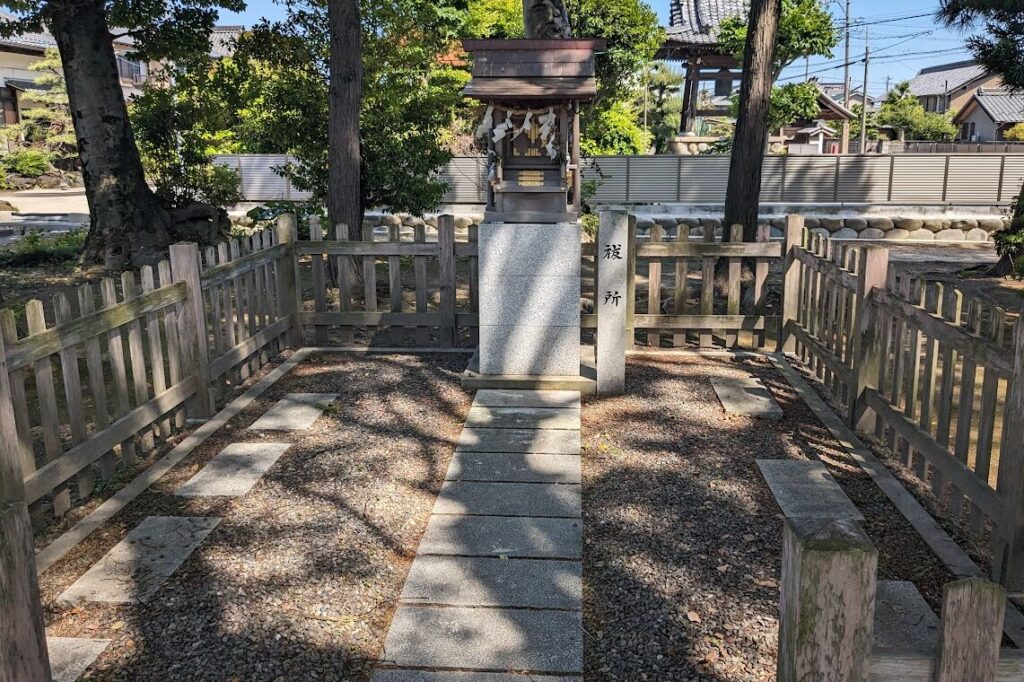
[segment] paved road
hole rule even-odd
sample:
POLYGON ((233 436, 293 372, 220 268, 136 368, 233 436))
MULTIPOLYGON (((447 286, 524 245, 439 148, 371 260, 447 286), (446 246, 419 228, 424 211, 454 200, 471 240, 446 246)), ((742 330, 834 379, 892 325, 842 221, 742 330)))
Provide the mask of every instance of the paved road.
POLYGON ((0 199, 10 202, 22 213, 57 214, 66 214, 71 213, 88 214, 88 207, 84 189, 74 189, 64 191, 56 190, 12 192, 0 192, 0 199))

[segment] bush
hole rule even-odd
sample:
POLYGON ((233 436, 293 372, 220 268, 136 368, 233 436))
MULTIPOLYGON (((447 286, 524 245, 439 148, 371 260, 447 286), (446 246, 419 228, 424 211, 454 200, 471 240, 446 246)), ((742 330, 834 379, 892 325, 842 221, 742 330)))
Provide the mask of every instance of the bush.
POLYGON ((87 232, 83 227, 50 237, 40 230, 33 230, 9 246, 0 247, 0 266, 9 267, 29 267, 44 264, 56 264, 78 259, 81 254, 86 240, 87 232))
MULTIPOLYGON (((280 200, 282 201, 271 201, 250 210, 247 215, 254 223, 256 229, 272 229, 277 218, 281 215, 291 213, 295 214, 297 219, 297 229, 299 239, 308 240, 310 235, 310 218, 316 216, 320 218, 326 232, 330 232, 326 228, 326 215, 323 207, 315 202, 291 201, 280 200)), ((331 235, 328 239, 334 239, 331 235)))
POLYGON ((3 159, 5 168, 17 175, 28 178, 38 178, 45 174, 51 167, 51 155, 43 150, 33 149, 14 150, 3 159))
POLYGON ((1024 123, 1018 123, 1006 131, 1003 136, 1006 141, 1020 142, 1024 141, 1024 123))
POLYGON ((587 157, 611 155, 630 155, 647 154, 651 144, 651 136, 638 125, 634 114, 624 102, 614 102, 609 107, 593 112, 587 124, 584 133, 581 147, 583 155, 587 157))

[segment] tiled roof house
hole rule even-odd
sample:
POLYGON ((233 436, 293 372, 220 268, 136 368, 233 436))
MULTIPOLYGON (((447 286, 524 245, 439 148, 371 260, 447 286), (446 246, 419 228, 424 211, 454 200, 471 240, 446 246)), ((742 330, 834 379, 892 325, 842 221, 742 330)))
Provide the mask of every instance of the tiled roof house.
POLYGON ((1024 123, 1024 93, 1016 92, 1003 88, 991 89, 979 88, 972 96, 954 119, 954 123, 959 126, 961 139, 965 141, 978 142, 1000 141, 1007 130, 1019 123, 1024 123))
POLYGON ((911 94, 917 97, 926 110, 934 112, 959 111, 965 106, 978 88, 998 88, 1002 83, 1001 77, 988 73, 983 67, 972 60, 967 60, 924 68, 909 82, 911 94))

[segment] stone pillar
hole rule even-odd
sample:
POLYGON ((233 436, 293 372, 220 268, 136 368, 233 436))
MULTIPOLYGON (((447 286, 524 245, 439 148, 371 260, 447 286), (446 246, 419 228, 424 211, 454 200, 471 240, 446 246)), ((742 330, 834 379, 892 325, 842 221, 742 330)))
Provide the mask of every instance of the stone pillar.
POLYGON ((488 223, 480 226, 479 239, 480 327, 480 373, 484 375, 553 376, 580 376, 580 277, 581 235, 579 224, 510 224, 488 223))
POLYGON ((594 303, 598 318, 597 345, 597 390, 599 395, 617 395, 625 392, 625 356, 627 345, 626 312, 627 269, 630 255, 628 251, 629 218, 626 210, 601 212, 595 263, 597 267, 597 298, 594 303))

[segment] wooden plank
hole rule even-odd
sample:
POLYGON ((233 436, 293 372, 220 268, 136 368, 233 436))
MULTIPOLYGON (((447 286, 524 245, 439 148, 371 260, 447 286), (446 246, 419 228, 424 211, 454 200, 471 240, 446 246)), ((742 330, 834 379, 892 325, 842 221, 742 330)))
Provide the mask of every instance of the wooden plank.
MULTIPOLYGON (((201 275, 202 285, 204 289, 225 284, 271 264, 275 261, 286 256, 290 252, 287 245, 279 244, 255 251, 251 250, 243 255, 238 246, 238 239, 233 239, 228 242, 227 247, 230 253, 234 245, 238 252, 232 256, 230 261, 225 262, 220 258, 221 264, 206 270, 201 275)), ((217 245, 220 253, 221 246, 217 245)))
MULTIPOLYGON (((235 318, 235 344, 247 338, 246 303, 243 297, 244 293, 244 288, 241 276, 233 276, 231 279, 231 284, 234 296, 235 318)), ((239 243, 237 239, 231 239, 228 243, 228 249, 230 262, 233 262, 241 258, 241 251, 239 243)))
MULTIPOLYGON (((31 431, 31 423, 27 403, 27 398, 25 388, 26 370, 12 370, 8 369, 10 398, 12 405, 15 437, 9 442, 15 444, 20 463, 21 470, 26 473, 35 471, 36 467, 31 431)), ((0 336, 6 346, 17 341, 18 337, 15 317, 11 310, 5 309, 0 311, 0 336)), ((6 364, 6 350, 4 356, 0 358, 6 364)))
MULTIPOLYGON (((891 682, 895 680, 902 682, 934 682, 937 662, 934 656, 924 652, 906 651, 875 651, 870 660, 868 681, 873 682, 891 682)), ((1015 650, 1003 649, 998 663, 995 682, 1024 682, 1024 652, 1015 650)))
MULTIPOLYGON (((728 259, 727 304, 727 314, 731 316, 740 315, 740 305, 742 269, 743 262, 741 258, 733 256, 728 259)), ((732 244, 743 244, 743 225, 732 225, 730 232, 730 239, 732 244)), ((726 346, 732 349, 736 346, 739 336, 731 330, 726 332, 726 346)))
MULTIPOLYGON (((181 358, 180 345, 178 337, 177 311, 172 306, 163 310, 162 321, 165 337, 167 342, 168 372, 169 384, 174 385, 183 380, 184 374, 181 364, 181 358)), ((172 272, 170 262, 165 260, 158 263, 158 273, 160 285, 165 285, 172 281, 172 272)), ((186 416, 184 409, 178 409, 174 415, 174 428, 184 428, 186 416)))
MULTIPOLYGON (((686 315, 688 311, 688 292, 689 260, 684 257, 675 258, 675 272, 673 304, 673 315, 686 315)), ((675 334, 672 338, 672 347, 684 347, 687 343, 687 332, 683 330, 675 334)), ((689 228, 680 224, 677 228, 677 241, 689 241, 689 228)))
MULTIPOLYGON (((762 316, 767 316, 767 282, 770 266, 770 259, 760 257, 755 260, 754 275, 754 286, 753 297, 755 314, 762 316)), ((756 349, 766 348, 767 343, 767 334, 751 334, 750 349, 756 349)), ((767 224, 762 224, 758 226, 757 237, 758 242, 763 243, 769 242, 771 237, 771 226, 767 224)), ((779 333, 776 329, 776 338, 779 333)))
POLYGON ((689 330, 701 330, 710 329, 736 331, 744 330, 749 332, 765 330, 769 325, 769 321, 776 319, 772 317, 733 315, 636 315, 635 319, 635 329, 689 330))
MULTIPOLYGON (((371 255, 366 255, 362 258, 364 293, 364 306, 365 312, 376 312, 378 308, 377 297, 376 266, 376 259, 371 255)), ((365 223, 362 228, 362 235, 364 240, 372 245, 373 237, 373 227, 365 223)), ((367 329, 368 336, 372 338, 373 330, 367 329)), ((342 246, 347 246, 353 244, 353 242, 349 242, 342 246)), ((372 253, 372 250, 366 253, 372 253)), ((297 246, 301 247, 302 243, 297 246)))
POLYGON ((841 268, 835 263, 824 259, 824 254, 816 254, 812 251, 816 248, 824 250, 824 239, 819 235, 814 235, 810 252, 800 247, 796 250, 795 257, 804 266, 808 267, 817 274, 824 277, 846 289, 855 290, 857 285, 856 273, 841 268))
MULTIPOLYGON (((222 354, 226 348, 224 333, 224 316, 222 308, 222 297, 220 293, 221 285, 204 287, 205 295, 208 295, 210 303, 211 330, 213 334, 213 355, 217 356, 222 354)), ((203 249, 204 271, 217 265, 216 260, 216 250, 212 245, 203 249)))
MULTIPOLYGON (((149 396, 146 367, 146 360, 143 348, 141 323, 137 320, 133 320, 127 327, 128 335, 129 355, 131 363, 131 375, 135 399, 135 405, 141 405, 148 401, 149 396)), ((135 300, 139 295, 135 274, 131 272, 124 272, 121 277, 123 294, 126 301, 135 300)), ((147 429, 139 434, 142 449, 147 452, 152 450, 155 445, 152 431, 147 429)), ((205 318, 203 326, 205 329, 205 318)))
MULTIPOLYGON (((924 358, 920 397, 921 409, 919 425, 925 432, 931 434, 934 420, 935 390, 938 369, 939 353, 939 342, 937 338, 926 335, 924 341, 924 358)), ((944 287, 941 283, 936 283, 930 290, 931 299, 926 298, 926 304, 937 314, 941 313, 943 303, 944 287)), ((937 475, 933 471, 930 475, 937 475)), ((925 480, 924 476, 920 477, 925 480)))
POLYGON ((439 272, 440 284, 440 305, 439 310, 441 318, 439 329, 440 346, 444 348, 456 347, 457 343, 456 314, 456 294, 455 243, 455 221, 453 215, 443 215, 438 217, 438 237, 437 252, 440 262, 439 272))
MULTIPOLYGON (((950 344, 941 344, 942 379, 938 395, 938 413, 936 435, 937 442, 948 450, 950 442, 956 373, 959 356, 950 344)), ((943 303, 943 313, 948 322, 958 328, 962 322, 963 294, 958 290, 947 291, 943 303)), ((945 483, 940 475, 932 474, 932 491, 942 504, 945 500, 945 483)))
MULTIPOLYGON (((338 281, 339 300, 338 311, 343 312, 349 312, 353 310, 352 294, 353 270, 354 264, 352 258, 347 256, 338 256, 335 261, 335 265, 338 281)), ((342 327, 338 332, 338 342, 343 346, 351 345, 353 334, 351 327, 342 327)), ((335 226, 335 241, 348 241, 349 233, 347 224, 339 223, 335 226)), ((296 340, 292 348, 298 348, 300 344, 296 340)))
MULTIPOLYGON (((977 364, 971 356, 965 355, 962 362, 954 448, 954 456, 966 465, 969 460, 977 381, 977 364)), ((972 299, 969 304, 967 324, 972 333, 980 335, 982 331, 982 303, 980 299, 972 299)), ((964 497, 959 489, 953 488, 950 495, 949 510, 953 518, 960 518, 963 509, 964 497)))
MULTIPOLYGON (((402 312, 403 303, 402 296, 401 267, 401 258, 396 255, 388 256, 389 291, 390 309, 391 313, 398 313, 402 312)), ((390 225, 388 237, 391 243, 400 243, 400 234, 399 227, 395 225, 390 225)))
MULTIPOLYGON (((230 282, 224 282, 218 286, 224 318, 224 348, 230 348, 236 345, 237 322, 232 301, 232 294, 233 288, 230 282)), ((217 247, 217 262, 221 265, 230 263, 230 259, 227 242, 221 242, 217 247)))
MULTIPOLYGON (((429 296, 427 274, 427 256, 414 256, 414 263, 416 311, 420 315, 428 312, 428 304, 429 296)), ((430 329, 425 326, 417 326, 414 337, 417 345, 423 347, 430 343, 430 329)), ((414 229, 414 239, 416 243, 426 244, 426 224, 419 224, 414 229)), ((471 279, 474 285, 474 293, 476 290, 476 275, 472 274, 471 279)), ((478 307, 473 307, 474 312, 478 312, 478 307)))
POLYGON ((784 263, 782 306, 777 350, 789 354, 795 354, 797 350, 796 340, 789 335, 787 331, 790 323, 794 323, 801 319, 802 270, 801 262, 797 257, 797 250, 803 245, 805 220, 801 215, 788 215, 787 220, 784 247, 785 258, 784 263))
MULTIPOLYGON (((128 413, 130 409, 128 390, 127 365, 124 352, 122 331, 119 327, 111 330, 107 333, 107 343, 108 357, 113 379, 114 402, 112 412, 114 419, 119 419, 128 413)), ((104 309, 108 309, 118 305, 117 295, 114 280, 105 277, 101 282, 101 293, 104 309)), ((136 452, 135 443, 130 437, 121 442, 121 458, 123 463, 129 467, 136 462, 136 452)))
MULTIPOLYGON (((86 365, 88 373, 90 391, 93 401, 95 416, 96 429, 101 430, 107 427, 110 422, 105 375, 99 337, 91 337, 85 344, 86 365)), ((79 311, 82 317, 92 314, 95 310, 95 301, 92 285, 87 283, 80 286, 78 290, 79 311)), ((100 475, 106 479, 113 475, 116 465, 116 458, 113 452, 108 452, 103 456, 98 465, 100 475)))
MULTIPOLYGON (((310 254, 311 262, 314 305, 314 312, 321 313, 327 311, 326 294, 326 282, 325 265, 321 254, 310 254)), ((309 219, 310 225, 310 242, 315 243, 323 240, 323 232, 319 217, 314 216, 309 219)), ((328 332, 326 326, 318 325, 314 327, 314 337, 317 345, 323 346, 327 344, 328 332)))
POLYGON ((940 627, 938 661, 935 678, 936 682, 994 682, 997 676, 1007 595, 1002 587, 993 583, 975 578, 969 578, 944 585, 940 627))
POLYGON ((851 376, 848 383, 849 393, 847 406, 850 426, 863 432, 874 431, 874 417, 868 410, 863 396, 868 389, 878 389, 880 377, 881 355, 882 310, 872 304, 872 292, 884 289, 888 278, 889 251, 880 247, 866 247, 863 251, 863 257, 858 275, 859 285, 856 298, 857 304, 855 315, 856 331, 853 338, 854 352, 851 376))
POLYGON ((995 578, 1014 591, 1024 591, 1024 446, 1024 343, 1024 317, 1018 317, 1014 328, 1013 347, 1015 371, 1006 395, 1005 408, 997 487, 1003 500, 1003 512, 998 523, 997 541, 993 558, 995 578))
MULTIPOLYGON (((49 356, 36 361, 34 368, 35 381, 45 457, 47 463, 56 460, 64 453, 60 431, 61 421, 59 416, 54 384, 53 364, 49 356)), ((42 301, 32 300, 26 304, 26 318, 28 330, 30 336, 46 331, 47 327, 42 301)), ((52 506, 56 516, 63 516, 70 508, 70 491, 64 486, 53 490, 52 506)))
MULTIPOLYGON (((31 523, 25 503, 4 486, 0 500, 0 629, 3 633, 2 654, 0 658, 0 679, 6 682, 43 681, 51 679, 43 615, 33 556, 33 535, 31 523)), ((6 415, 0 414, 1 437, 14 443, 13 424, 8 422, 6 415)), ((8 470, 6 466, 0 465, 0 481, 19 482, 20 472, 8 470)), ((0 443, 0 461, 17 464, 17 456, 0 443)), ((0 369, 5 375, 0 381, 0 399, 6 392, 6 369, 0 364, 0 369)), ((4 346, 0 341, 0 356, 4 346)))
POLYGON ((827 364, 830 370, 846 383, 851 379, 851 370, 838 359, 804 328, 795 323, 791 323, 788 330, 789 334, 813 357, 818 358, 821 363, 827 364))
MULTIPOLYGON (((211 364, 211 374, 217 376, 226 372, 232 367, 252 356, 276 338, 287 332, 291 325, 290 318, 282 318, 259 332, 243 341, 220 357, 213 360, 211 364)), ((326 312, 318 315, 329 316, 336 316, 340 313, 326 312)), ((316 313, 302 313, 308 315, 316 316, 316 313)), ((350 315, 359 313, 342 313, 342 315, 350 315)))
MULTIPOLYGON (((88 434, 83 406, 84 398, 82 387, 77 348, 66 348, 60 353, 61 369, 72 445, 76 445, 84 441, 88 434)), ((61 291, 54 295, 55 320, 58 327, 73 320, 74 315, 66 295, 61 291)), ((87 469, 77 479, 78 496, 82 500, 92 494, 95 484, 95 473, 87 469)))
POLYGON ((316 243, 302 242, 298 244, 298 255, 333 255, 368 256, 381 258, 388 257, 417 256, 436 256, 436 250, 433 245, 411 242, 372 242, 372 228, 363 232, 363 241, 359 242, 351 241, 324 241, 316 243))
POLYGON ((70 448, 63 456, 49 463, 25 479, 26 498, 30 503, 47 494, 50 489, 63 483, 115 447, 117 443, 129 440, 134 434, 157 421, 197 392, 196 376, 190 377, 119 418, 108 427, 80 445, 70 448))
POLYGON ((163 288, 130 302, 105 305, 104 309, 88 316, 83 316, 64 326, 61 330, 51 329, 34 334, 13 344, 8 350, 8 362, 12 370, 26 367, 32 363, 49 356, 58 354, 65 348, 79 345, 91 338, 128 324, 150 313, 184 300, 185 290, 180 284, 163 288))
POLYGON ((199 387, 187 408, 190 417, 201 419, 209 418, 214 412, 209 390, 210 384, 208 343, 197 257, 198 249, 194 243, 181 243, 170 246, 170 260, 173 279, 187 285, 187 295, 176 311, 179 349, 182 370, 186 377, 195 375, 199 387))
MULTIPOLYGON (((701 258, 702 281, 700 311, 702 316, 710 316, 714 314, 714 287, 715 269, 717 258, 711 255, 706 255, 701 258)), ((713 332, 704 330, 699 336, 699 347, 704 348, 711 347, 713 343, 713 332)), ((711 224, 705 224, 703 228, 703 239, 706 244, 711 244, 715 242, 715 232, 711 224)))
MULTIPOLYGON (((636 215, 629 214, 628 221, 627 254, 628 258, 627 262, 626 319, 626 326, 625 330, 626 338, 625 348, 628 352, 635 347, 636 329, 634 321, 636 314, 636 284, 637 268, 636 215)), ((596 309, 599 295, 595 295, 594 304, 596 309)), ((595 254, 595 265, 599 259, 595 254)))
MULTIPOLYGON (((254 272, 255 266, 241 274, 238 278, 242 285, 245 296, 244 301, 248 333, 250 337, 256 333, 259 327, 258 304, 258 293, 255 288, 254 272)), ((252 251, 252 238, 243 238, 241 242, 242 256, 250 255, 252 251)), ((204 338, 200 336, 198 341, 202 342, 204 338)), ((251 372, 255 373, 255 369, 251 368, 251 372)))
MULTIPOLYGON (((991 470, 999 385, 1000 381, 998 373, 990 367, 985 367, 983 374, 983 381, 977 430, 978 436, 975 452, 975 472, 980 479, 991 485, 991 470)), ((1005 331, 1005 310, 996 306, 992 311, 988 335, 990 339, 1001 345, 1005 331)), ((972 510, 972 527, 981 532, 983 525, 983 514, 975 504, 972 510)))
POLYGON ((943 448, 936 443, 932 436, 913 421, 895 410, 875 391, 869 389, 866 393, 866 404, 889 424, 893 426, 918 454, 923 455, 925 459, 947 479, 962 490, 966 494, 987 514, 992 518, 998 518, 1002 505, 999 495, 990 487, 978 479, 967 466, 953 457, 943 448))
MULTIPOLYGON (((298 315, 301 308, 301 286, 299 280, 299 271, 294 253, 294 248, 298 238, 294 213, 279 216, 275 226, 278 245, 289 249, 288 253, 276 261, 275 274, 279 312, 282 318, 289 320, 286 335, 286 343, 292 348, 297 350, 303 343, 303 331, 298 315)), ((343 303, 351 307, 351 296, 342 299, 343 303)), ((345 293, 349 294, 346 283, 345 293)))
POLYGON ((638 257, 643 258, 711 257, 756 258, 781 258, 783 253, 783 245, 778 242, 759 243, 755 242, 707 242, 703 243, 693 242, 658 242, 653 241, 638 245, 638 257))
MULTIPOLYGON (((150 364, 152 376, 153 390, 154 396, 162 393, 168 388, 165 365, 165 358, 159 320, 157 314, 149 314, 146 319, 146 331, 151 360, 150 364)), ((140 272, 143 293, 148 293, 157 289, 153 270, 151 266, 144 266, 140 272)), ((160 437, 165 440, 171 436, 171 425, 169 419, 164 419, 158 425, 160 437)), ((221 300, 220 292, 215 292, 215 300, 221 300)), ((221 322, 218 318, 217 326, 221 328, 221 322)))
MULTIPOLYGON (((650 258, 648 265, 648 317, 661 315, 661 297, 662 263, 658 258, 650 258)), ((664 229, 660 223, 655 222, 650 231, 650 241, 657 244, 663 241, 664 229)), ((647 346, 661 347, 661 334, 659 330, 646 333, 646 342, 647 346)))

